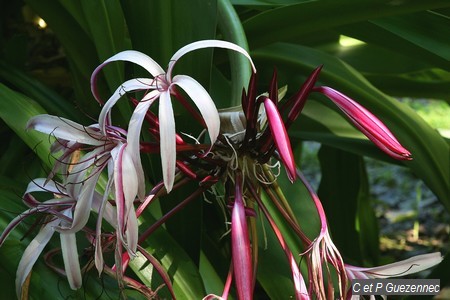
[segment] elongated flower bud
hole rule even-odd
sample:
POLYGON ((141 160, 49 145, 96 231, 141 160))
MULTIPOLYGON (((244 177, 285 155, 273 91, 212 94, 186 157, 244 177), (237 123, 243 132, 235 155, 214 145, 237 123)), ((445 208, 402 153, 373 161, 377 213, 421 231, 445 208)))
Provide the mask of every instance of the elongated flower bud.
POLYGON ((296 169, 295 162, 290 142, 290 140, 285 127, 282 119, 279 113, 277 108, 272 100, 266 97, 264 100, 264 105, 266 112, 269 125, 276 147, 279 153, 281 159, 287 171, 289 179, 292 181, 294 181, 296 177, 296 169))
POLYGON ((323 94, 333 101, 349 118, 353 124, 373 142, 377 146, 388 155, 399 160, 411 160, 411 153, 401 145, 388 128, 374 115, 362 106, 347 96, 329 87, 321 86, 323 87, 317 87, 312 90, 323 94))

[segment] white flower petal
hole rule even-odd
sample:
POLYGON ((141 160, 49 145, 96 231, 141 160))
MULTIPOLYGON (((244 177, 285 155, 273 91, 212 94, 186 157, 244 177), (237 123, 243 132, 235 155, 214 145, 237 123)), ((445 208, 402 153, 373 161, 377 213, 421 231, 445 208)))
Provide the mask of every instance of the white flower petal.
POLYGON ((75 141, 79 143, 91 145, 99 145, 104 144, 104 141, 101 141, 101 135, 97 132, 89 128, 67 119, 50 115, 44 114, 33 117, 28 121, 27 125, 27 129, 31 128, 40 132, 48 134, 57 138, 66 140, 71 141, 75 141))
POLYGON ((132 207, 138 191, 138 185, 139 179, 136 170, 134 166, 133 159, 128 149, 128 144, 126 144, 122 154, 122 173, 121 177, 122 179, 123 191, 125 199, 125 214, 128 214, 130 207, 132 207))
POLYGON ((78 196, 77 200, 73 214, 73 220, 69 227, 57 227, 56 230, 61 233, 74 233, 80 231, 86 224, 89 218, 93 200, 96 185, 98 181, 99 177, 101 173, 101 169, 97 169, 92 171, 96 174, 94 174, 82 185, 80 194, 78 196))
POLYGON ((75 290, 81 287, 82 283, 82 279, 80 266, 78 257, 78 253, 75 234, 73 233, 61 233, 60 236, 62 255, 65 268, 66 275, 68 279, 69 284, 72 289, 75 290))
POLYGON ((148 110, 160 93, 159 91, 155 90, 146 95, 147 100, 143 101, 143 99, 136 107, 129 122, 127 140, 127 150, 132 158, 139 182, 138 183, 138 197, 142 200, 145 196, 145 190, 144 173, 142 167, 140 155, 140 136, 142 124, 146 114, 148 110))
POLYGON ((169 63, 169 66, 167 72, 167 78, 172 78, 172 71, 175 64, 181 57, 189 52, 199 49, 206 48, 223 48, 232 50, 240 53, 244 55, 249 61, 253 70, 256 74, 256 69, 250 56, 246 50, 239 46, 233 43, 225 41, 219 40, 204 40, 200 41, 194 42, 183 47, 178 50, 172 57, 169 63))
POLYGON ((95 69, 91 76, 91 90, 95 98, 100 102, 101 102, 98 95, 96 82, 98 74, 103 67, 108 64, 115 61, 126 61, 134 63, 139 65, 145 69, 154 77, 165 73, 158 63, 157 63, 151 58, 143 53, 136 51, 132 50, 128 50, 119 53, 111 57, 104 62, 95 69))
POLYGON ((47 179, 45 178, 36 178, 31 181, 28 185, 26 190, 24 194, 26 194, 34 192, 49 192, 59 194, 61 194, 61 192, 64 192, 62 187, 60 186, 56 187, 55 183, 52 181, 48 181, 50 182, 46 183, 47 179))
POLYGON ((114 170, 113 174, 114 178, 115 198, 116 207, 117 215, 117 231, 122 239, 123 229, 125 225, 125 201, 123 189, 123 185, 122 174, 123 176, 122 167, 122 154, 125 144, 120 144, 112 150, 111 155, 114 162, 114 170))
POLYGON ((54 232, 54 227, 59 223, 59 219, 55 219, 42 227, 39 232, 36 236, 30 243, 25 250, 22 256, 17 269, 16 278, 15 285, 16 283, 16 293, 19 298, 21 298, 22 290, 22 286, 39 256, 51 238, 54 232))
POLYGON ((207 126, 208 131, 211 141, 212 146, 215 142, 220 130, 220 119, 219 114, 213 100, 205 89, 197 81, 190 77, 185 75, 178 75, 173 78, 173 83, 181 87, 189 96, 198 108, 207 126))
POLYGON ((158 114, 160 126, 160 147, 162 168, 164 185, 165 185, 167 192, 170 192, 173 186, 175 174, 176 158, 176 147, 175 124, 174 115, 169 92, 167 91, 161 93, 159 105, 159 114, 158 114))
POLYGON ((127 226, 125 232, 126 235, 127 249, 129 253, 130 257, 134 257, 136 254, 137 247, 138 243, 138 224, 135 210, 133 206, 128 210, 127 226))
POLYGON ((369 276, 379 278, 387 278, 391 277, 404 276, 415 273, 419 272, 432 267, 440 263, 443 258, 439 252, 437 252, 428 254, 418 255, 405 260, 389 264, 382 266, 364 269, 364 273, 369 274, 369 276))
POLYGON ((156 88, 152 84, 153 80, 144 78, 139 78, 135 79, 132 79, 125 82, 119 87, 116 90, 113 94, 107 101, 104 105, 100 113, 99 118, 99 125, 102 131, 106 132, 105 128, 106 124, 109 120, 110 112, 112 108, 123 95, 128 92, 139 90, 147 90, 156 88))

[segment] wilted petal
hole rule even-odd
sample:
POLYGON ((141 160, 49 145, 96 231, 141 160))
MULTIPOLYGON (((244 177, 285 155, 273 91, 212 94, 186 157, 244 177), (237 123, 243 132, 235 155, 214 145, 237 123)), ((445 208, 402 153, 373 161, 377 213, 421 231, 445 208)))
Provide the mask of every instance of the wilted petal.
POLYGON ((181 48, 174 54, 170 60, 169 65, 167 72, 167 78, 171 78, 172 71, 175 64, 182 56, 190 52, 198 49, 209 48, 223 48, 232 50, 240 53, 244 55, 249 61, 251 65, 254 73, 256 69, 250 56, 246 50, 239 46, 233 43, 225 41, 217 40, 203 40, 201 41, 193 42, 181 48))
POLYGON ((21 298, 22 290, 22 286, 30 272, 33 266, 43 250, 51 238, 54 232, 54 227, 59 223, 59 219, 56 219, 44 225, 36 236, 30 243, 25 250, 20 261, 17 269, 16 278, 15 285, 16 283, 16 293, 19 298, 21 298))
POLYGON ((237 176, 236 181, 236 189, 233 209, 231 219, 231 233, 232 255, 233 266, 236 283, 237 293, 239 299, 253 299, 253 282, 252 275, 253 271, 251 255, 251 250, 247 224, 244 205, 242 197, 241 181, 242 179, 237 176))
POLYGON ((271 99, 267 98, 264 101, 264 105, 267 116, 270 129, 277 149, 280 155, 281 160, 285 166, 290 180, 294 181, 296 177, 296 168, 289 137, 286 130, 282 119, 279 113, 277 108, 271 99))
POLYGON ((214 144, 216 140, 220 130, 220 120, 218 112, 213 100, 208 93, 197 81, 192 78, 188 76, 182 75, 178 75, 173 78, 173 83, 181 87, 189 96, 196 105, 200 112, 206 124, 212 145, 214 144))
POLYGON ((97 101, 101 102, 98 94, 97 87, 96 83, 98 74, 103 67, 108 64, 115 61, 126 61, 134 63, 139 65, 145 69, 151 74, 155 77, 165 73, 163 69, 150 57, 140 52, 132 50, 128 50, 119 53, 111 57, 104 62, 95 69, 91 76, 91 90, 93 94, 97 101))
POLYGON ((170 192, 173 186, 175 174, 176 158, 176 148, 175 125, 174 115, 169 92, 161 92, 159 107, 159 114, 158 114, 160 125, 160 145, 162 169, 163 175, 163 179, 167 192, 170 192))
POLYGON ((45 114, 33 117, 28 121, 27 125, 27 129, 31 128, 38 131, 51 135, 59 139, 62 139, 70 141, 75 141, 79 143, 91 145, 101 145, 105 142, 101 140, 101 136, 95 131, 89 128, 79 124, 70 120, 59 117, 45 114))
POLYGON ((75 234, 73 233, 60 233, 61 247, 62 253, 65 269, 66 275, 71 289, 75 290, 81 287, 82 283, 82 279, 79 261, 75 234))

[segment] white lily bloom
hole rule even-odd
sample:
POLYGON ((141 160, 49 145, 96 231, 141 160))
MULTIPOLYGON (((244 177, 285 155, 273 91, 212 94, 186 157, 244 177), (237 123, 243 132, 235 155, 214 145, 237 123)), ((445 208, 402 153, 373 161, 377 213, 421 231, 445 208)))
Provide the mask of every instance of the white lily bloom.
MULTIPOLYGON (((114 186, 117 212, 115 221, 122 244, 129 250, 130 255, 134 255, 137 245, 137 235, 138 231, 136 218, 133 203, 139 193, 143 194, 145 187, 134 164, 126 139, 126 132, 120 129, 109 126, 104 126, 104 131, 100 131, 100 125, 96 124, 86 127, 66 119, 49 115, 38 115, 29 120, 27 127, 54 136, 56 140, 54 150, 62 150, 63 154, 57 161, 48 179, 40 185, 44 187, 57 172, 61 172, 65 178, 64 185, 64 192, 72 199, 77 200, 73 212, 73 218, 71 223, 66 223, 55 228, 58 232, 68 234, 80 231, 86 224, 93 209, 96 194, 95 190, 102 171, 108 168, 108 187, 103 198, 103 202, 107 201, 110 190, 114 186), (82 149, 87 146, 88 151, 76 162, 71 162, 71 156, 77 150, 82 149), (71 171, 67 171, 68 166, 72 167, 71 171), (131 242, 125 237, 132 237, 131 242), (132 224, 127 224, 130 219, 132 224)), ((99 259, 97 267, 102 267, 99 259)), ((97 235, 101 234, 98 228, 97 235)), ((99 220, 104 216, 100 215, 99 220)))
MULTIPOLYGON (((128 144, 137 174, 143 174, 139 152, 139 139, 142 123, 146 113, 155 100, 159 98, 159 124, 161 160, 164 184, 168 193, 172 189, 176 170, 175 120, 171 100, 171 95, 175 95, 174 86, 180 87, 192 100, 198 109, 206 125, 212 146, 218 137, 220 126, 220 121, 217 109, 209 94, 196 80, 189 76, 181 75, 172 76, 173 69, 177 61, 184 55, 195 50, 205 48, 223 48, 232 50, 240 53, 247 57, 251 64, 254 72, 257 71, 248 53, 242 48, 232 43, 218 40, 203 40, 184 46, 173 55, 169 62, 167 72, 151 58, 141 52, 130 50, 121 52, 108 59, 95 69, 91 78, 91 87, 94 97, 101 103, 96 84, 99 72, 106 65, 115 61, 127 61, 139 65, 149 72, 152 78, 137 78, 126 81, 117 89, 104 105, 99 118, 100 129, 105 130, 105 126, 111 122, 110 111, 115 104, 126 92, 139 91, 144 91, 148 92, 133 112, 128 129, 128 144)), ((139 180, 144 176, 138 176, 139 180)))

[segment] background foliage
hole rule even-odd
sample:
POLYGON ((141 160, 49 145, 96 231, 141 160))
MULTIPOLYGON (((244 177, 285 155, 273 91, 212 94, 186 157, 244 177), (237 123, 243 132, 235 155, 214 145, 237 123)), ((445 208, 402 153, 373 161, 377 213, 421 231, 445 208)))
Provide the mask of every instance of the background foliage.
MULTIPOLYGON (((422 98, 450 100, 450 2, 445 0, 414 0, 402 1, 368 0, 311 1, 291 0, 193 0, 113 0, 27 0, 1 2, 0 102, 1 134, 0 161, 0 230, 23 208, 20 198, 29 179, 42 175, 52 162, 48 154, 49 140, 40 134, 23 130, 27 121, 33 115, 44 113, 56 114, 86 124, 99 113, 99 107, 90 93, 89 78, 95 67, 107 58, 124 49, 135 49, 148 54, 163 66, 177 49, 190 42, 202 39, 226 39, 249 49, 260 75, 260 89, 264 92, 264 83, 268 83, 274 67, 278 69, 280 85, 288 85, 288 94, 295 92, 309 73, 319 65, 324 65, 319 82, 340 90, 365 106, 386 123, 403 145, 412 152, 414 160, 400 163, 428 186, 446 210, 450 209, 450 179, 449 140, 431 127, 408 106, 392 97, 422 98), (364 42, 352 47, 342 47, 343 35, 364 42), (38 15, 49 25, 44 29, 37 29, 35 19, 38 15)), ((364 156, 397 164, 383 154, 354 129, 331 104, 318 97, 308 103, 301 118, 289 131, 293 144, 300 150, 304 140, 318 141, 322 146, 319 155, 322 171, 319 194, 327 211, 332 235, 346 260, 368 266, 380 262, 378 229, 370 198, 364 156)), ((173 280, 176 294, 181 299, 199 299, 209 292, 220 293, 228 266, 227 242, 219 239, 223 225, 214 223, 219 212, 199 199, 151 237, 145 247, 163 262, 173 280)), ((219 108, 239 104, 242 87, 247 85, 250 72, 244 58, 219 51, 203 50, 187 56, 177 68, 194 76, 211 92, 219 108)), ((292 289, 282 250, 270 246, 261 253, 257 293, 284 300, 292 289)), ((29 241, 26 226, 20 226, 0 250, 0 275, 4 293, 13 299, 15 271, 22 252, 29 241)), ((34 269, 29 290, 31 299, 58 299, 74 294, 63 279, 48 269, 42 260, 34 269)), ((89 299, 108 294, 114 300, 117 289, 112 279, 86 280, 86 286, 76 295, 89 299)), ((122 82, 125 75, 139 74, 140 70, 117 64, 106 68, 102 86, 105 96, 122 82)), ((306 230, 317 230, 317 221, 300 202, 307 192, 295 190, 286 195, 299 195, 292 202, 299 220, 306 220, 306 230)), ((132 264, 134 272, 154 287, 162 283, 143 259, 132 264)), ((174 193, 157 207, 142 216, 143 223, 150 222, 176 204, 179 194, 174 193)), ((441 286, 450 281, 446 273, 449 261, 447 253, 446 259, 430 276, 441 279, 441 286)), ((122 100, 114 118, 125 123, 133 108, 122 100)), ((158 161, 146 156, 147 169, 153 172, 148 181, 160 178, 158 161)), ((188 119, 182 124, 184 131, 195 130, 188 119)), ((87 248, 81 260, 91 259, 87 248)), ((274 237, 267 233, 269 246, 274 237)), ((130 291, 128 297, 140 298, 130 291)), ((89 273, 86 278, 97 277, 89 273)))

